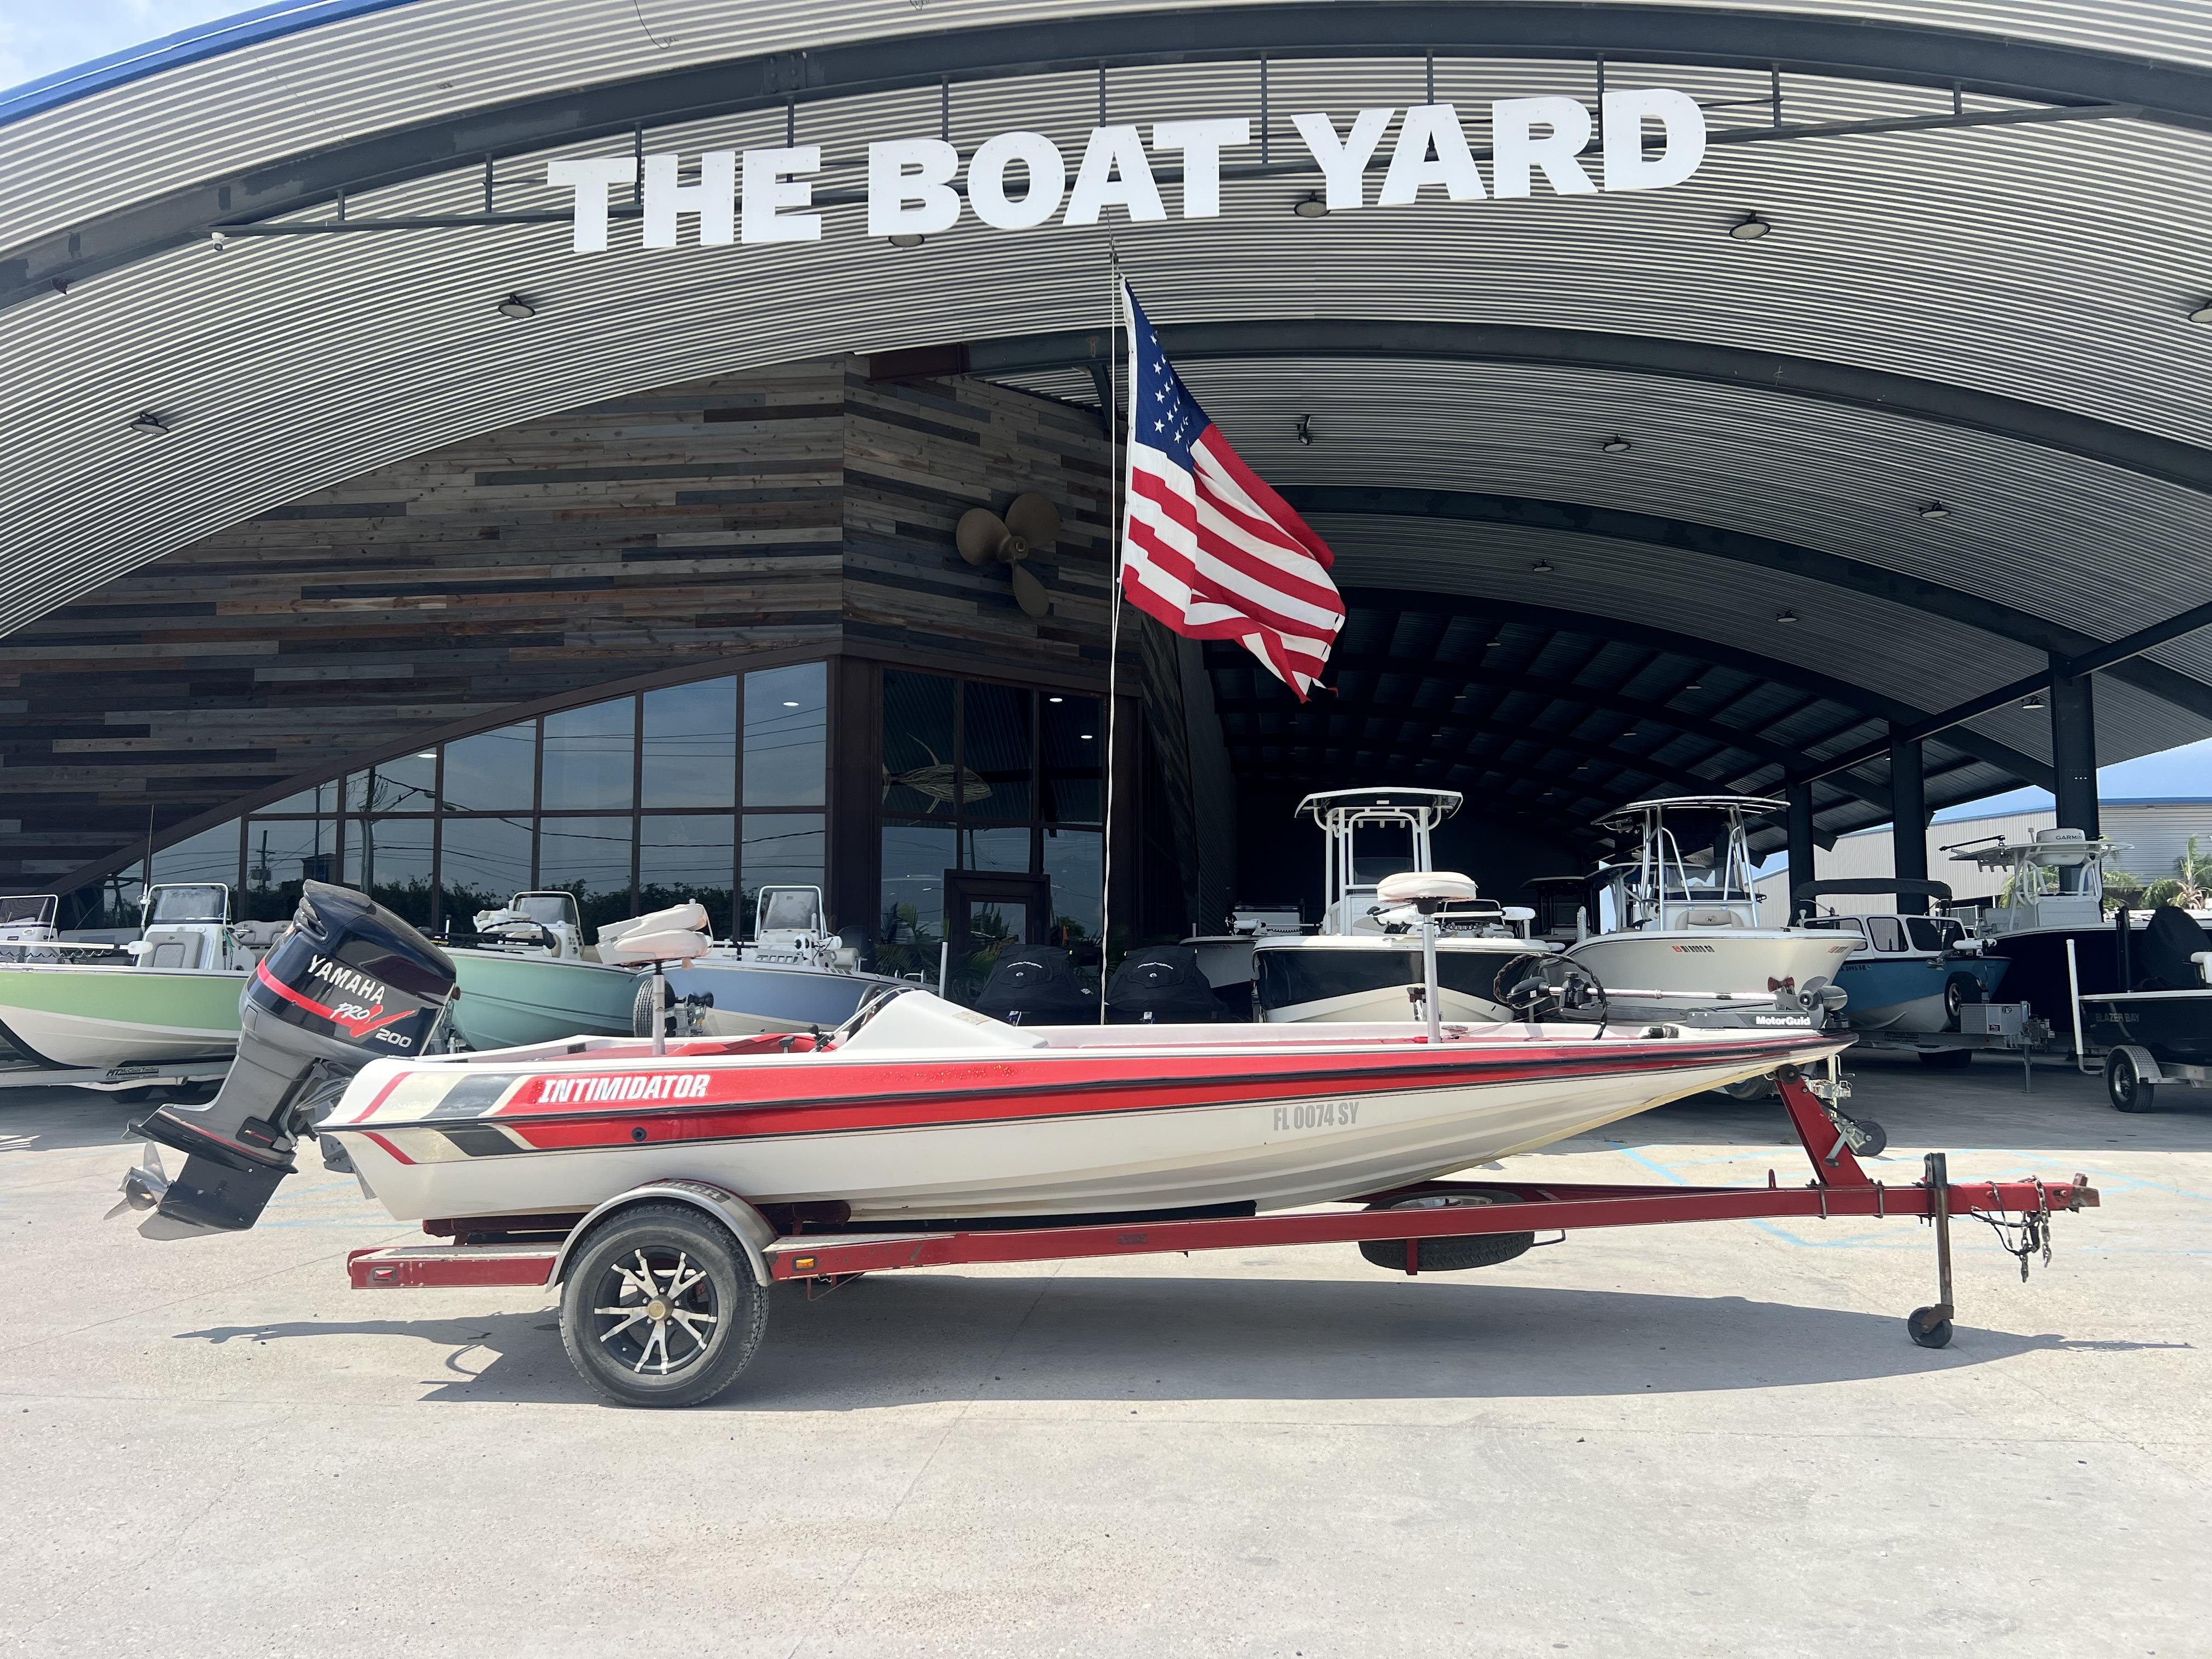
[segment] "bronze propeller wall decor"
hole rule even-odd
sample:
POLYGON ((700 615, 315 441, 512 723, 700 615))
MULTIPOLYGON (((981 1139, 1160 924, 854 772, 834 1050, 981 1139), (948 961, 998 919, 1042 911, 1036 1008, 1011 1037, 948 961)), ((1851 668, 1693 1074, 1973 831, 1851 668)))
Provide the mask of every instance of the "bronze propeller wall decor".
POLYGON ((1033 618, 1042 618, 1048 611, 1048 597, 1041 581, 1022 563, 1034 550, 1052 548, 1059 535, 1060 519, 1058 508, 1046 495, 1032 492, 1016 496, 1003 518, 985 508, 972 508, 958 520, 955 541, 963 560, 978 568, 995 564, 1006 565, 1014 597, 1023 611, 1033 618))

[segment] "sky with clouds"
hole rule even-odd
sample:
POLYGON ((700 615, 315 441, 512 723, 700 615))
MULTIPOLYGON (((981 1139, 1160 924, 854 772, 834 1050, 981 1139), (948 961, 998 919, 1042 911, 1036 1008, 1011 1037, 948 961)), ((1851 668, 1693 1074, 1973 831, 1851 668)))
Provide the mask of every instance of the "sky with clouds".
MULTIPOLYGON (((234 0, 0 0, 0 88, 13 86, 251 8, 234 0)), ((2212 738, 2203 742, 2101 769, 2100 793, 2108 799, 2212 795, 2212 738)), ((2048 803, 2048 796, 2038 790, 2024 790, 1996 799, 2005 805, 2048 803)))
POLYGON ((0 88, 9 88, 211 21, 253 8, 240 0, 0 0, 0 88))

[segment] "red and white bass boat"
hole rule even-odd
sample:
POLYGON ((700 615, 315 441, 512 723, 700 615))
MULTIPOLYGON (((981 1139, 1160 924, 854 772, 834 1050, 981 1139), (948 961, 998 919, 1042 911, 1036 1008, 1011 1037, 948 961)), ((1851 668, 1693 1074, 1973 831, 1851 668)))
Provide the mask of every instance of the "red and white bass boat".
POLYGON ((252 1226, 301 1142, 319 1136, 327 1164, 354 1172, 395 1218, 574 1216, 644 1182, 676 1176, 715 1183, 762 1207, 823 1205, 856 1222, 1280 1209, 1379 1190, 1556 1142, 1700 1091, 1825 1058, 1849 1040, 1812 1033, 1640 1027, 1617 1033, 1589 1024, 1231 1025, 1026 1028, 1003 1026, 916 990, 885 995, 831 1034, 666 1042, 607 1038, 466 1054, 425 1054, 452 987, 452 967, 435 945, 356 892, 309 883, 294 931, 264 963, 246 997, 240 1065, 210 1106, 163 1108, 140 1132, 191 1155, 146 1224, 155 1237, 252 1226))

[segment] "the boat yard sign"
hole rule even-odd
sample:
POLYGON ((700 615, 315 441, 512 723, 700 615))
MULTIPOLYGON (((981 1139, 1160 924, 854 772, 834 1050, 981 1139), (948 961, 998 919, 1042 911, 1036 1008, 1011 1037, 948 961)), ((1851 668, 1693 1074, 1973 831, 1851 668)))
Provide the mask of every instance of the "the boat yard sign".
MULTIPOLYGON (((922 235, 951 229, 966 210, 996 230, 1097 224, 1105 208, 1120 206, 1134 222, 1170 217, 1151 164, 1153 155, 1176 156, 1182 173, 1181 218, 1218 216, 1223 154, 1254 143, 1246 118, 1158 122, 1146 142, 1137 125, 1100 125, 1091 131, 1071 186, 1064 152, 1042 133, 1001 132, 977 146, 967 160, 964 195, 953 185, 962 169, 958 149, 941 138, 912 138, 870 143, 866 169, 868 235, 922 235)), ((1592 137, 1592 114, 1580 100, 1555 95, 1504 100, 1491 104, 1492 185, 1487 190, 1455 106, 1445 102, 1407 108, 1374 206, 1413 204, 1432 185, 1454 202, 1530 197, 1537 174, 1559 195, 1657 189, 1689 179, 1705 154, 1704 112, 1688 95, 1668 88, 1610 90, 1602 96, 1601 174, 1595 180, 1579 158, 1592 137), (1659 148, 1647 154, 1648 123, 1662 129, 1659 148)), ((813 242, 823 234, 809 177, 823 169, 820 145, 708 151, 699 157, 696 183, 681 183, 677 154, 565 160, 549 164, 548 183, 574 192, 574 248, 589 252, 607 247, 611 191, 641 183, 644 246, 677 246, 681 219, 693 216, 700 244, 813 242)), ((1359 110, 1346 133, 1328 112, 1298 113, 1291 121, 1325 180, 1325 205, 1333 211, 1367 207, 1366 173, 1398 111, 1378 106, 1359 110)))

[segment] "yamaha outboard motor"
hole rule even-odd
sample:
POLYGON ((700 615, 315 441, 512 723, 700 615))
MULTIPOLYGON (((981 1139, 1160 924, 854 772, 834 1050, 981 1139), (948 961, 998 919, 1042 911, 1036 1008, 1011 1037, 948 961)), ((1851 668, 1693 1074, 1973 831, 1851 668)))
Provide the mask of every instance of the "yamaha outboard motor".
POLYGON ((1112 1023, 1188 1024, 1217 1022, 1225 1018, 1226 1012, 1199 965, 1195 951, 1186 945, 1146 946, 1130 951, 1113 975, 1108 992, 1108 1018, 1112 1023))
POLYGON ((1077 981, 1066 950, 1048 946, 1028 946, 1009 950, 995 964, 974 1006, 985 1015, 1018 1025, 1095 1024, 1097 1004, 1077 981))
POLYGON ((294 1151, 370 1060, 421 1055, 454 988, 455 970, 446 953, 400 919, 352 889, 308 880, 290 929, 260 964, 240 1000, 240 1036, 236 1059, 217 1097, 206 1106, 166 1105, 134 1127, 133 1133, 188 1155, 174 1180, 162 1180, 156 1158, 132 1172, 125 1190, 135 1206, 159 1208, 140 1229, 147 1237, 165 1237, 252 1228, 282 1178, 295 1170, 294 1151))

